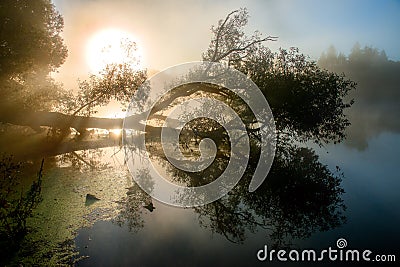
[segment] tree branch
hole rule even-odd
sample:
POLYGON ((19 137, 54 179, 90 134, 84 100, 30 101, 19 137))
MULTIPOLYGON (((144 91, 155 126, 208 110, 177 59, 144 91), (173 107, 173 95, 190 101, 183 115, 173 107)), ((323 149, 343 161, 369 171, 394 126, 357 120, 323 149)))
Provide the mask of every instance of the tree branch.
POLYGON ((229 50, 223 54, 221 56, 217 58, 216 62, 217 62, 226 57, 230 54, 234 52, 237 52, 244 51, 254 45, 258 43, 264 42, 267 41, 276 41, 277 39, 277 37, 269 36, 268 37, 258 40, 253 41, 246 45, 246 46, 238 48, 234 48, 229 50))
POLYGON ((225 25, 229 19, 232 14, 239 12, 239 10, 235 10, 231 12, 226 16, 226 17, 224 21, 219 27, 216 38, 216 42, 213 56, 211 61, 214 62, 216 62, 215 58, 216 58, 218 50, 219 42, 220 37, 222 32, 222 29, 224 29, 225 25))
POLYGON ((97 101, 102 97, 105 95, 103 94, 100 95, 92 100, 86 103, 76 110, 72 115, 73 116, 77 115, 82 109, 97 101))

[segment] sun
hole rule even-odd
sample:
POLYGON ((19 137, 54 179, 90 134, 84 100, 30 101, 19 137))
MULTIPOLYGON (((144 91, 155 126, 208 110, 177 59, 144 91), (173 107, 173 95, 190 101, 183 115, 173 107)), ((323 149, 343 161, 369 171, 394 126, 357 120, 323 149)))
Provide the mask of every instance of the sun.
POLYGON ((141 64, 143 57, 142 50, 138 44, 138 40, 131 33, 115 28, 107 28, 109 29, 104 29, 93 34, 89 39, 86 46, 86 61, 89 68, 92 73, 98 73, 104 69, 109 64, 122 64, 127 63, 134 69, 138 69, 142 68, 141 64))

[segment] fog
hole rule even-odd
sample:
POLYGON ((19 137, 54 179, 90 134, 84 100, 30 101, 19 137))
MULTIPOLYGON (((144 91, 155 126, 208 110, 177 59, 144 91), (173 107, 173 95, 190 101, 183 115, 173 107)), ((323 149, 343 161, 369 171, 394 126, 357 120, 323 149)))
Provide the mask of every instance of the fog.
POLYGON ((346 56, 342 53, 338 53, 332 45, 319 59, 319 65, 332 71, 339 73, 343 73, 349 78, 357 83, 357 89, 349 96, 355 100, 354 105, 348 110, 349 118, 352 125, 348 128, 346 144, 361 150, 368 148, 368 140, 376 137, 385 132, 400 134, 400 121, 399 123, 400 109, 399 103, 400 101, 400 62, 388 60, 385 51, 369 47, 361 48, 357 42, 354 46, 350 55, 346 56))
POLYGON ((366 2, 362 1, 335 1, 331 2, 309 1, 248 1, 244 3, 240 1, 164 1, 92 0, 88 1, 68 0, 54 0, 54 4, 64 17, 65 23, 64 35, 66 44, 69 50, 69 56, 56 77, 69 88, 76 86, 76 79, 84 77, 89 72, 84 53, 86 44, 92 35, 102 29, 112 27, 127 31, 137 38, 144 51, 144 65, 150 69, 161 70, 173 65, 201 59, 201 53, 207 48, 211 35, 210 28, 231 11, 243 7, 248 8, 250 17, 247 31, 258 30, 266 35, 279 36, 278 41, 266 44, 273 50, 294 46, 299 47, 301 51, 316 60, 329 45, 333 44, 347 55, 355 42, 384 49, 391 60, 399 60, 400 38, 394 25, 400 25, 400 3, 393 1, 366 2))

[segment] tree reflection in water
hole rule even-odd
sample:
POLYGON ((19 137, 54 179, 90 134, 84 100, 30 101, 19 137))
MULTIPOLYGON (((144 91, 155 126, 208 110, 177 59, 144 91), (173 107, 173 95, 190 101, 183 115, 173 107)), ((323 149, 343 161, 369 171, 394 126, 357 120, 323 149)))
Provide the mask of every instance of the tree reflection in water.
MULTIPOLYGON (((152 211, 150 207, 154 207, 152 203, 152 198, 142 189, 135 183, 127 190, 126 197, 119 202, 120 212, 117 217, 112 220, 119 226, 127 225, 129 231, 136 232, 144 226, 144 221, 142 217, 143 212, 144 208, 152 211)), ((147 169, 143 168, 139 172, 135 173, 142 179, 149 182, 147 186, 151 189, 153 188, 154 184, 151 183, 151 178, 147 169)))
POLYGON ((91 149, 79 151, 74 151, 56 156, 55 159, 59 165, 68 165, 76 170, 85 171, 103 170, 111 167, 109 163, 104 161, 104 150, 96 148, 98 149, 91 149))
MULTIPOLYGON (((248 167, 244 176, 231 192, 222 198, 209 204, 193 208, 198 215, 200 226, 210 229, 214 233, 222 234, 227 240, 237 243, 243 243, 247 237, 247 233, 262 231, 272 240, 274 246, 282 248, 290 245, 292 239, 301 239, 309 237, 317 231, 327 231, 343 224, 346 220, 344 214, 345 206, 341 195, 345 192, 341 186, 343 175, 338 167, 335 172, 331 172, 326 165, 319 162, 318 156, 312 149, 298 146, 288 143, 280 143, 277 148, 274 162, 266 181, 254 192, 248 192, 248 186, 257 162, 257 151, 251 155, 248 167)), ((173 181, 188 186, 198 186, 210 181, 222 173, 230 159, 218 154, 213 164, 203 171, 190 174, 175 168, 166 161, 163 165, 173 181)), ((137 231, 139 227, 143 227, 143 222, 140 218, 144 203, 149 203, 152 199, 135 184, 132 190, 128 191, 125 206, 118 219, 118 224, 121 225, 123 220, 126 220, 130 230, 137 231)), ((144 175, 142 177, 152 181, 151 177, 144 175)), ((157 154, 153 153, 153 158, 161 158, 157 154)), ((258 149, 252 146, 253 151, 258 149)))
MULTIPOLYGON (((332 98, 339 104, 333 107, 334 111, 320 114, 320 118, 310 121, 308 109, 315 108, 298 106, 292 110, 284 110, 271 106, 276 116, 276 131, 265 106, 261 114, 253 114, 251 105, 243 101, 237 93, 226 88, 229 84, 249 94, 244 88, 248 88, 246 81, 241 76, 232 78, 223 66, 212 65, 212 67, 193 71, 181 79, 177 86, 166 85, 173 89, 167 92, 152 106, 144 109, 151 109, 145 128, 141 127, 142 121, 132 123, 134 115, 125 120, 124 140, 126 155, 132 164, 136 164, 147 155, 155 166, 141 166, 150 170, 134 176, 153 184, 150 167, 159 168, 160 173, 166 173, 170 182, 188 187, 196 187, 211 183, 226 170, 237 142, 233 144, 224 126, 212 119, 224 114, 206 102, 181 113, 179 120, 188 122, 179 132, 179 149, 189 162, 200 157, 199 148, 200 139, 211 138, 216 146, 216 156, 211 165, 199 172, 186 172, 173 166, 167 158, 161 139, 161 132, 168 128, 173 131, 178 131, 178 126, 165 125, 156 121, 166 121, 165 115, 174 107, 179 105, 185 107, 182 103, 197 96, 215 99, 231 107, 240 118, 245 126, 246 131, 238 134, 249 136, 250 154, 246 155, 240 150, 234 156, 249 158, 245 173, 236 186, 223 197, 204 206, 192 205, 194 210, 199 216, 200 225, 222 235, 231 242, 243 243, 247 237, 247 233, 263 230, 277 247, 289 246, 293 239, 301 239, 309 237, 317 231, 326 231, 339 226, 345 222, 344 210, 345 206, 341 196, 344 192, 341 186, 343 176, 339 168, 334 172, 320 162, 315 150, 303 146, 301 142, 312 141, 320 145, 329 141, 340 142, 344 137, 343 130, 348 123, 342 112, 348 105, 342 103, 340 95, 334 93, 326 95, 326 102, 332 98), (268 166, 267 158, 261 151, 264 140, 261 133, 272 133, 277 134, 275 157, 270 171, 266 179, 256 191, 249 193, 249 185, 259 163, 268 166), (204 75, 209 82, 186 82, 190 80, 203 80, 204 75), (145 141, 145 148, 139 140, 139 134, 145 141), (144 129, 144 133, 136 134, 137 129, 144 129), (196 119, 185 120, 184 116, 196 119), (127 128, 131 133, 126 133, 127 128)), ((305 62, 303 57, 294 57, 303 70, 290 69, 291 73, 284 69, 281 78, 281 87, 292 90, 305 72, 312 72, 317 66, 305 62)), ((143 191, 137 190, 139 196, 130 196, 123 215, 132 227, 142 226, 137 217, 147 200, 142 197, 143 191)), ((313 82, 325 83, 333 78, 337 81, 331 91, 342 90, 344 95, 353 86, 351 82, 324 72, 320 72, 319 76, 312 78, 313 82)), ((181 192, 176 203, 191 203, 192 194, 181 192)), ((270 87, 264 87, 266 96, 273 93, 275 97, 280 97, 279 92, 274 92, 270 87)), ((314 99, 313 93, 304 91, 302 97, 314 99)), ((228 125, 234 120, 227 115, 223 120, 228 125)), ((235 175, 242 166, 236 166, 231 175, 235 175)), ((323 104, 315 107, 321 112, 323 104)), ((310 114, 314 114, 317 110, 310 110, 310 114)), ((324 104, 324 97, 318 100, 324 104)), ((265 153, 272 153, 268 149, 265 153)))
MULTIPOLYGON (((278 139, 274 161, 266 180, 255 192, 249 192, 248 187, 251 179, 260 157, 259 140, 257 134, 250 134, 250 158, 245 174, 236 186, 223 198, 206 205, 193 208, 198 217, 200 225, 222 235, 231 242, 242 243, 246 240, 248 234, 263 231, 271 240, 274 246, 281 247, 290 246, 293 239, 301 239, 309 237, 317 231, 327 231, 343 224, 346 220, 344 214, 345 206, 341 195, 345 192, 341 186, 343 175, 338 167, 334 172, 320 162, 318 156, 313 149, 302 146, 285 133, 278 134, 278 139)), ((164 154, 160 139, 155 138, 158 134, 150 131, 146 133, 146 145, 147 151, 134 142, 134 136, 129 136, 131 140, 130 145, 126 148, 128 157, 133 157, 137 160, 143 157, 143 153, 149 153, 150 158, 168 174, 171 182, 190 187, 197 187, 211 182, 224 171, 230 159, 230 141, 223 129, 215 121, 199 118, 185 125, 180 135, 180 148, 183 154, 189 158, 199 158, 198 144, 200 139, 206 136, 214 140, 217 145, 217 153, 214 162, 207 168, 199 172, 186 172, 179 169, 170 164, 164 154)), ((122 212, 116 221, 120 226, 126 221, 131 231, 136 231, 144 225, 140 217, 145 203, 151 203, 151 199, 135 184, 128 192, 122 212)), ((136 175, 148 180, 149 186, 153 186, 149 172, 144 169, 136 175)), ((180 198, 190 198, 190 195, 181 195, 180 198)), ((247 120, 251 122, 252 118, 247 114, 247 120)))
POLYGON ((254 232, 260 229, 266 229, 275 246, 282 247, 289 244, 291 238, 306 238, 316 231, 326 231, 339 226, 346 220, 343 213, 345 206, 341 197, 344 191, 340 185, 342 174, 332 174, 328 168, 318 161, 318 156, 311 149, 287 145, 289 146, 279 147, 271 171, 262 186, 252 193, 247 190, 251 176, 248 172, 237 186, 225 197, 206 206, 194 208, 199 215, 201 225, 209 228, 214 232, 224 235, 229 241, 241 243, 246 239, 246 231, 254 232))

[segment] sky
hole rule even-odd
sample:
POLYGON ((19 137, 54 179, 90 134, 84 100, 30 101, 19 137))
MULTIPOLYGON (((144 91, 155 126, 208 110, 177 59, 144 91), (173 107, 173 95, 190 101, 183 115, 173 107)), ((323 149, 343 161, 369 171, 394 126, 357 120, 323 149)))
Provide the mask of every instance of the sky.
POLYGON ((218 0, 196 1, 171 0, 167 1, 112 0, 53 0, 57 10, 63 15, 65 25, 63 35, 69 50, 69 56, 56 77, 68 88, 76 86, 76 78, 85 78, 90 70, 85 56, 87 44, 96 33, 107 28, 115 28, 129 33, 135 39, 142 51, 143 66, 149 69, 161 70, 173 65, 201 59, 201 54, 207 47, 211 38, 210 27, 226 16, 230 11, 243 7, 247 8, 250 16, 247 29, 250 34, 255 29, 266 35, 278 36, 278 42, 265 44, 273 50, 294 46, 299 48, 301 52, 316 60, 330 45, 334 45, 338 51, 348 55, 355 43, 359 42, 362 47, 366 45, 384 50, 390 60, 400 60, 400 35, 397 30, 400 25, 400 1, 389 0, 375 1, 328 1, 308 0, 264 1, 260 0, 242 1, 233 0, 227 1, 218 0))

